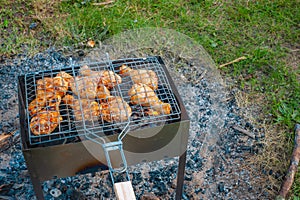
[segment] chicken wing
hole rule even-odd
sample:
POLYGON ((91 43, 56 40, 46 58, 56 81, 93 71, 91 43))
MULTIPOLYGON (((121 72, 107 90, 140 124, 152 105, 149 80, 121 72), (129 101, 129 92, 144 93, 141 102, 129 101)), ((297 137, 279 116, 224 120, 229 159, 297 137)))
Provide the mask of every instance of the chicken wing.
POLYGON ((155 72, 152 70, 139 69, 135 70, 125 65, 122 65, 119 70, 121 71, 119 73, 124 76, 130 76, 133 82, 136 83, 141 83, 145 84, 151 88, 151 89, 156 90, 158 87, 158 78, 155 72))
POLYGON ((149 113, 151 113, 151 115, 166 114, 170 114, 171 112, 171 106, 169 103, 165 103, 161 101, 153 90, 148 86, 142 83, 137 83, 139 84, 134 84, 130 90, 128 92, 132 104, 135 104, 143 106, 150 107, 150 109, 149 113))
POLYGON ((128 120, 132 113, 131 107, 129 106, 127 102, 124 101, 121 97, 115 96, 111 96, 107 98, 107 102, 100 104, 102 105, 102 109, 101 112, 103 120, 104 120, 111 123, 116 122, 123 122, 128 120))
POLYGON ((72 108, 74 116, 76 120, 76 121, 80 121, 84 120, 88 121, 97 120, 99 115, 100 115, 101 105, 100 105, 95 101, 87 99, 83 99, 79 100, 74 98, 74 96, 70 95, 66 95, 63 99, 64 103, 72 108))
POLYGON ((62 118, 59 112, 60 111, 54 110, 55 111, 44 109, 36 114, 31 120, 30 125, 31 132, 35 135, 40 135, 49 134, 55 130, 55 129, 63 119, 62 118))

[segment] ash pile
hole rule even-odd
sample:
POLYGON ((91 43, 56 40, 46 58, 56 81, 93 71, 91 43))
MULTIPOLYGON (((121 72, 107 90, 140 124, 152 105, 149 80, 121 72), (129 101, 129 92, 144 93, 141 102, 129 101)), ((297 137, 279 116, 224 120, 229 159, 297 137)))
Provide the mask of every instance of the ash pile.
MULTIPOLYGON (((258 199, 269 199, 270 194, 258 185, 254 184, 253 176, 249 170, 243 167, 246 159, 258 152, 257 140, 262 130, 258 129, 239 115, 239 109, 231 91, 226 92, 226 88, 220 81, 211 80, 214 74, 205 73, 206 63, 190 60, 179 57, 175 57, 167 52, 161 52, 162 56, 165 61, 185 105, 191 121, 190 136, 188 144, 183 199, 258 199), (254 133, 254 138, 247 136, 232 128, 236 125, 254 133)), ((0 199, 36 199, 24 159, 22 154, 19 134, 17 88, 17 76, 29 72, 58 68, 75 63, 95 59, 99 56, 99 51, 95 50, 84 57, 80 57, 75 54, 71 57, 67 57, 54 49, 41 53, 30 58, 25 55, 19 55, 12 59, 6 60, 0 66, 0 84, 2 89, 0 107, 0 135, 12 133, 12 136, 6 148, 1 149, 0 160, 0 199)), ((170 158, 165 160, 137 165, 129 167, 130 176, 137 199, 144 199, 149 196, 154 196, 158 199, 174 199, 176 187, 176 175, 178 164, 178 158, 170 158)), ((112 184, 107 171, 98 172, 47 181, 43 183, 43 188, 46 199, 115 199, 112 189, 112 184)), ((145 53, 133 53, 132 57, 136 57, 156 54, 152 49, 145 53)))

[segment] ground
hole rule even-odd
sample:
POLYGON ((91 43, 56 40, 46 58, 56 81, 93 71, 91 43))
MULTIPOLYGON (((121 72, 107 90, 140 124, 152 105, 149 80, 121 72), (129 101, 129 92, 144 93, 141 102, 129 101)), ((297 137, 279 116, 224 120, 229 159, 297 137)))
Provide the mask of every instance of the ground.
MULTIPOLYGON (((167 51, 159 51, 170 71, 180 94, 185 104, 191 120, 190 135, 187 150, 187 158, 184 187, 184 199, 274 199, 274 192, 277 188, 265 188, 266 184, 272 187, 271 183, 266 182, 271 175, 277 178, 284 176, 277 172, 261 170, 260 167, 248 161, 262 150, 262 144, 260 140, 264 138, 265 130, 253 123, 247 118, 251 118, 249 111, 241 106, 238 99, 239 91, 230 89, 216 72, 209 57, 191 60, 179 56, 175 57, 167 51), (235 125, 254 134, 253 138, 234 128, 235 125), (200 81, 198 74, 204 74, 200 81), (247 117, 244 116, 243 112, 247 112, 247 117), (195 72, 198 76, 192 76, 195 72)), ((6 67, 2 68, 1 81, 4 88, 10 88, 2 94, 3 101, 1 105, 3 118, 8 124, 2 127, 2 131, 14 133, 11 145, 1 153, 1 183, 2 187, 1 192, 2 198, 17 197, 21 199, 34 198, 33 190, 21 150, 20 141, 17 106, 16 74, 26 71, 49 68, 69 64, 70 59, 57 52, 53 49, 39 54, 32 58, 24 57, 6 61, 6 67), (10 83, 5 82, 9 78, 14 81, 10 83), (11 73, 6 73, 5 69, 11 73)), ((178 159, 174 158, 130 167, 129 170, 136 195, 141 198, 151 194, 161 199, 173 199, 176 186, 176 174, 178 159)), ((114 198, 107 172, 98 172, 96 173, 46 181, 43 186, 46 199, 51 199, 51 194, 56 188, 61 193, 57 199, 96 199, 100 197, 104 199, 114 198)), ((94 49, 85 56, 72 58, 74 62, 98 60, 104 52, 102 49, 94 49)), ((143 51, 131 52, 129 56, 144 56, 153 53, 153 49, 147 49, 143 51)), ((119 58, 123 54, 118 54, 119 58)))
MULTIPOLYGON (((86 1, 53 1, 35 0, 33 1, 7 1, 1 5, 0 61, 1 87, 5 89, 1 96, 0 128, 3 134, 14 134, 15 144, 1 153, 1 169, 11 166, 8 170, 1 170, 1 185, 1 195, 9 196, 22 194, 24 199, 33 195, 26 167, 23 162, 19 144, 18 124, 17 86, 16 75, 33 70, 41 70, 52 65, 62 66, 70 61, 70 57, 77 61, 92 57, 91 48, 86 45, 88 40, 94 39, 98 46, 106 38, 128 29, 148 26, 169 28, 179 30, 193 38, 207 50, 216 63, 215 67, 245 55, 248 59, 217 69, 221 74, 225 95, 220 98, 224 104, 224 128, 217 137, 203 139, 207 134, 206 128, 199 125, 211 122, 211 110, 203 109, 211 106, 200 98, 196 99, 184 93, 187 102, 199 101, 197 103, 187 103, 187 108, 191 116, 192 124, 187 171, 187 176, 185 193, 189 199, 195 196, 209 197, 209 195, 227 199, 236 192, 248 199, 259 197, 272 199, 277 193, 288 164, 290 152, 293 147, 293 125, 299 122, 299 16, 297 1, 253 1, 237 2, 207 1, 203 2, 187 1, 178 1, 168 4, 164 2, 156 4, 146 1, 142 3, 135 1, 131 3, 121 1, 102 7, 81 3, 86 1), (233 129, 233 125, 237 125, 241 128, 255 135, 255 140, 237 130, 233 129), (199 108, 199 117, 189 108, 190 104, 194 108, 199 108), (10 178, 9 181, 3 181, 7 174, 10 178), (199 147, 209 150, 198 152, 199 147), (96 24, 88 23, 92 21, 100 22, 96 24), (209 155, 207 160, 203 152, 209 155), (251 185, 253 181, 259 185, 251 185), (20 189, 23 183, 25 189, 20 189)), ((211 88, 205 89, 205 81, 210 80, 203 69, 186 70, 184 66, 189 65, 189 57, 179 57, 172 61, 177 63, 172 70, 181 74, 178 84, 182 91, 191 91, 196 96, 212 93, 211 88), (200 82, 194 78, 202 77, 200 82)), ((68 195, 65 189, 83 177, 47 183, 46 192, 55 187, 62 188, 63 195, 68 195)), ((86 194, 88 187, 71 187, 75 195, 81 195, 81 191, 90 198, 102 192, 96 190, 86 194)), ((158 196, 162 196, 151 186, 146 185, 140 187, 149 192, 153 192, 158 196)), ((295 198, 299 191, 297 180, 293 190, 295 198)), ((172 191, 170 180, 157 179, 168 183, 169 195, 172 191)), ((150 176, 147 172, 143 180, 149 180, 150 176)), ((151 54, 164 54, 159 51, 152 51, 151 54)), ((174 56, 169 56, 164 56, 165 61, 174 56)), ((133 178, 141 175, 132 173, 133 178)), ((102 180, 102 176, 92 180, 102 180)), ((153 174, 161 172, 161 168, 153 174)), ((143 189, 137 193, 142 194, 143 189)))

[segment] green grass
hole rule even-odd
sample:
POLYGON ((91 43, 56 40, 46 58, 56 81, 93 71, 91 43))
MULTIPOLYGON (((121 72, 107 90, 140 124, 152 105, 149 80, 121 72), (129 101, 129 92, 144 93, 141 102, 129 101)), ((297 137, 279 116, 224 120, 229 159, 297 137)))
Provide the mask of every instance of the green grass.
POLYGON ((259 1, 252 3, 231 2, 225 3, 213 3, 214 1, 207 1, 198 3, 198 1, 163 1, 157 4, 150 1, 133 1, 129 3, 125 1, 118 1, 110 7, 98 7, 88 4, 83 5, 78 1, 65 1, 61 6, 62 12, 69 12, 70 16, 66 20, 66 28, 70 35, 64 38, 64 42, 70 44, 90 39, 101 40, 125 30, 144 27, 165 27, 174 29, 186 34, 200 43, 212 55, 216 63, 224 63, 246 54, 248 59, 225 68, 221 70, 227 75, 241 77, 252 75, 254 78, 248 81, 240 80, 242 89, 249 88, 254 91, 266 93, 273 105, 265 107, 273 114, 275 122, 288 127, 291 131, 296 122, 300 123, 299 114, 299 84, 295 74, 299 75, 299 71, 292 71, 285 63, 288 49, 284 46, 299 42, 299 25, 300 13, 296 1, 259 1))
MULTIPOLYGON (((292 67, 288 57, 294 49, 299 48, 300 25, 300 0, 227 1, 216 1, 210 0, 204 1, 188 0, 163 1, 135 0, 129 2, 120 0, 108 6, 96 6, 91 4, 91 0, 84 4, 79 0, 68 0, 60 2, 49 1, 53 4, 45 3, 46 9, 54 12, 46 20, 41 17, 44 12, 40 11, 43 4, 42 0, 28 1, 25 5, 21 5, 23 1, 19 0, 17 4, 7 3, 8 7, 2 6, 0 26, 4 44, 0 50, 2 54, 12 54, 24 51, 24 43, 28 52, 41 51, 50 44, 72 46, 90 39, 101 41, 113 35, 126 30, 145 27, 165 27, 179 31, 189 36, 201 44, 219 65, 245 55, 247 59, 219 69, 222 75, 235 79, 239 88, 249 94, 260 94, 265 97, 264 102, 257 102, 262 105, 265 116, 270 116, 268 122, 276 125, 287 133, 287 141, 293 140, 293 128, 296 123, 300 123, 299 101, 300 97, 299 84, 299 59, 296 67, 292 67), (28 29, 28 25, 37 19, 40 24, 38 30, 33 31, 28 29), (27 17, 24 23, 16 14, 14 7, 18 7, 20 12, 27 17), (46 36, 44 40, 39 39, 46 36)), ((295 196, 300 190, 300 180, 299 175, 293 187, 295 196)), ((288 144, 292 146, 292 141, 288 144)))

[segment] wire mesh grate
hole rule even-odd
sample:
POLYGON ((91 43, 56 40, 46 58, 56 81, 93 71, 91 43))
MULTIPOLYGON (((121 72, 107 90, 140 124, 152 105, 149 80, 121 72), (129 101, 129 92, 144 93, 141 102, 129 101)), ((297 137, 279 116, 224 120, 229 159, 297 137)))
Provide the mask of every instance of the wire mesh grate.
POLYGON ((106 135, 120 134, 125 126, 129 123, 130 131, 135 130, 171 122, 175 120, 179 120, 181 111, 168 79, 163 62, 159 57, 148 57, 146 58, 130 58, 94 63, 86 63, 82 65, 75 65, 64 68, 26 74, 24 78, 25 94, 26 122, 29 141, 30 145, 49 143, 55 144, 55 141, 71 142, 85 138, 92 139, 100 138, 106 135))

